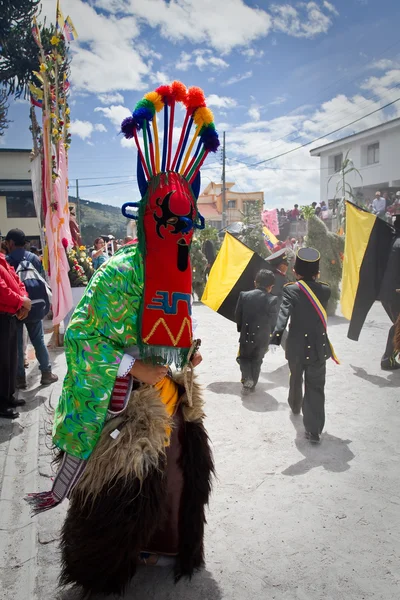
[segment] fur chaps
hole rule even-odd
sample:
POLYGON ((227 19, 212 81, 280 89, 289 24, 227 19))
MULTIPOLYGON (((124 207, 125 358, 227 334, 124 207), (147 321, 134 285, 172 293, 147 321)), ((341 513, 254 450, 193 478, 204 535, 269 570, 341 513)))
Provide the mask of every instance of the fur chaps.
POLYGON ((394 346, 394 350, 399 353, 400 353, 400 313, 399 315, 396 322, 395 327, 394 346))
POLYGON ((176 529, 176 548, 170 553, 176 555, 175 579, 185 576, 191 577, 194 571, 204 565, 204 546, 205 508, 209 499, 214 468, 208 437, 203 425, 204 412, 200 388, 195 382, 191 407, 186 401, 181 378, 176 375, 175 379, 180 389, 180 404, 173 418, 168 417, 157 391, 148 385, 133 392, 125 412, 108 422, 80 480, 72 493, 68 512, 61 535, 62 565, 60 584, 80 586, 84 593, 122 594, 135 574, 137 557, 141 551, 164 551, 164 546, 174 535, 172 528, 176 529), (171 495, 171 489, 175 491, 176 527, 167 500, 171 495), (166 446, 166 429, 172 426, 170 446, 166 446), (116 428, 121 432, 114 440, 110 435, 116 428))

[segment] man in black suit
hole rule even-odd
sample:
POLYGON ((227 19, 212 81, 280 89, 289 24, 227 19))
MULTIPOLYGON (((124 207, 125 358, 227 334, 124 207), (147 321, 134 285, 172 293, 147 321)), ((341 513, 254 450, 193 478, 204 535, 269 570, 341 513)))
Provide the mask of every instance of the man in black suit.
POLYGON ((240 332, 238 360, 242 375, 243 393, 253 391, 257 385, 264 356, 268 349, 270 339, 276 320, 276 309, 277 299, 270 293, 274 283, 274 274, 267 270, 261 270, 256 274, 255 289, 247 292, 241 292, 237 303, 235 315, 238 332, 240 332))
POLYGON ((385 310, 393 324, 389 331, 385 352, 381 360, 381 369, 389 371, 399 369, 400 366, 396 360, 397 353, 394 348, 394 344, 395 324, 400 314, 400 295, 397 291, 400 287, 400 214, 397 214, 394 222, 395 234, 393 241, 389 258, 381 286, 379 297, 385 310))
MULTIPOLYGON (((287 249, 281 249, 265 259, 268 262, 275 277, 275 283, 270 293, 277 298, 277 311, 276 316, 278 316, 283 297, 284 287, 288 281, 286 274, 288 269, 289 259, 287 249)), ((285 330, 281 342, 282 346, 285 350, 286 344, 287 334, 285 330)))
POLYGON ((316 281, 319 273, 319 264, 320 256, 318 251, 312 248, 301 248, 297 254, 294 268, 297 282, 287 284, 284 288, 283 298, 274 333, 271 340, 271 344, 280 345, 282 337, 290 317, 290 326, 286 346, 286 357, 288 361, 291 375, 288 402, 293 414, 299 414, 302 408, 303 414, 303 420, 307 437, 312 442, 316 443, 320 441, 320 435, 324 427, 325 417, 324 407, 325 403, 325 395, 324 391, 326 371, 326 360, 332 356, 331 347, 323 320, 317 310, 315 303, 315 297, 326 311, 327 304, 331 293, 328 285, 316 281), (303 396, 303 376, 305 387, 303 396))

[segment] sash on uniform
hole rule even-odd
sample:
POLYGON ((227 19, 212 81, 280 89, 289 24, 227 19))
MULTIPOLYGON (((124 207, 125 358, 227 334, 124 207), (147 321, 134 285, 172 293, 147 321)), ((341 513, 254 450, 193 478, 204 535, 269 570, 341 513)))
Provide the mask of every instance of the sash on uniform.
MULTIPOLYGON (((324 308, 321 303, 317 297, 311 289, 302 279, 297 282, 298 287, 304 292, 320 318, 326 332, 327 330, 327 314, 324 308)), ((327 336, 331 351, 332 355, 332 358, 336 364, 340 364, 339 360, 337 357, 332 344, 327 336)))

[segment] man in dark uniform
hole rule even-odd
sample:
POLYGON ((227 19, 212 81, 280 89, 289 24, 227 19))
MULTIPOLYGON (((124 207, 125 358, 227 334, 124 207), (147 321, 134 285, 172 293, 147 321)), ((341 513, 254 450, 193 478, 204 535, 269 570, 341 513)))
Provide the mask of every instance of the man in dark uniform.
POLYGON ((389 258, 381 286, 379 297, 385 310, 393 324, 389 331, 385 352, 381 360, 381 368, 388 371, 399 369, 400 367, 396 360, 396 352, 394 346, 395 324, 400 314, 400 295, 396 290, 400 289, 400 214, 397 214, 394 222, 395 232, 395 236, 393 241, 389 258))
POLYGON ((283 289, 285 285, 288 281, 286 275, 288 268, 288 254, 286 249, 282 249, 274 253, 265 259, 269 266, 275 277, 275 283, 271 291, 272 295, 277 297, 277 308, 279 312, 283 297, 283 289))
POLYGON ((324 391, 326 371, 326 360, 332 356, 331 346, 327 335, 326 328, 317 308, 319 302, 325 310, 331 293, 328 285, 316 281, 319 273, 319 265, 320 255, 318 251, 312 248, 300 248, 297 254, 294 268, 297 282, 287 284, 284 288, 283 298, 271 344, 280 345, 282 337, 290 317, 290 326, 286 346, 286 358, 289 364, 290 372, 290 386, 288 402, 293 414, 299 414, 302 408, 306 436, 312 443, 318 443, 324 426, 325 418, 325 396, 324 391), (303 376, 305 385, 303 396, 303 376))
MULTIPOLYGON (((270 293, 277 298, 277 317, 278 315, 283 298, 284 287, 288 281, 286 274, 288 269, 289 261, 288 253, 286 249, 282 249, 267 257, 266 259, 275 277, 275 283, 270 293)), ((286 345, 287 334, 285 330, 281 343, 283 348, 285 349, 286 345)))
POLYGON ((275 326, 277 315, 277 298, 270 293, 274 282, 274 276, 272 272, 267 270, 260 270, 257 274, 255 280, 255 289, 247 292, 241 292, 236 308, 235 315, 238 330, 240 334, 240 348, 237 360, 240 366, 242 375, 243 393, 254 391, 258 381, 263 360, 268 348, 272 332, 275 326))

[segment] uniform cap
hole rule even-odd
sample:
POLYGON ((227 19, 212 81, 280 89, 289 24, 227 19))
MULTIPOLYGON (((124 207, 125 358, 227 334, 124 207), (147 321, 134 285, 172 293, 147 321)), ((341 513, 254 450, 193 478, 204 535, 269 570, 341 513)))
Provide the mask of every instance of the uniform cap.
POLYGON ((298 275, 305 277, 312 277, 318 274, 319 270, 320 254, 316 249, 309 247, 299 249, 297 253, 296 258, 294 269, 298 275))
POLYGON ((288 265, 288 256, 287 251, 286 249, 282 249, 274 253, 265 259, 270 265, 272 267, 276 267, 283 263, 288 265))

